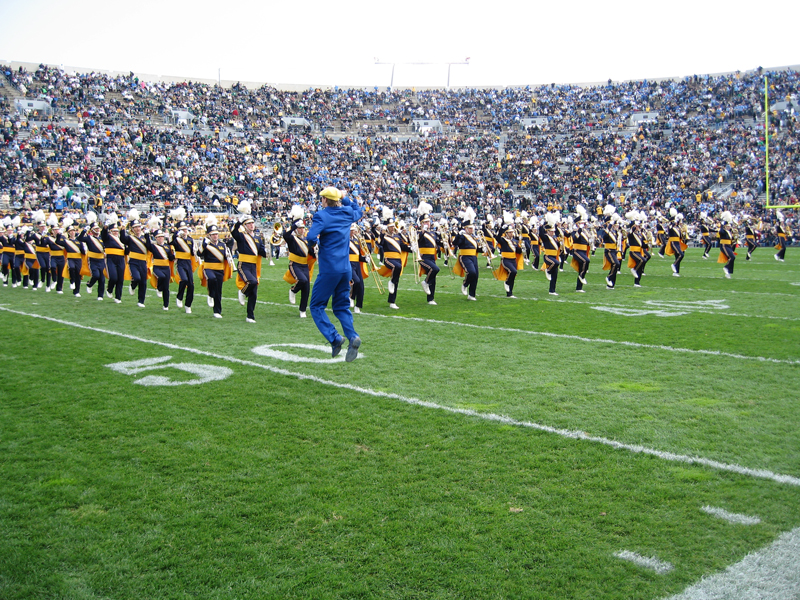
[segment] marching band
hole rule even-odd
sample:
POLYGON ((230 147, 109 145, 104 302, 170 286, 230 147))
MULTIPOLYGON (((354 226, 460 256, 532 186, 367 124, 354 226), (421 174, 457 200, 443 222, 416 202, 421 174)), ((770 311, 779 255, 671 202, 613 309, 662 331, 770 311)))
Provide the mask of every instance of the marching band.
MULTIPOLYGON (((246 322, 254 323, 262 258, 274 264, 284 246, 290 262, 284 278, 290 285, 289 302, 296 305, 298 293, 300 318, 306 316, 315 261, 314 247, 306 242, 306 214, 302 207, 294 206, 286 221, 276 222, 268 236, 258 235, 247 202, 239 207, 240 215, 229 223, 230 239, 220 239, 220 226, 213 215, 207 217, 200 240, 190 235, 183 208, 163 216, 153 215, 145 222, 134 208, 121 220, 114 212, 100 216, 87 212, 85 225, 79 228, 69 216, 60 221, 53 213, 46 219, 42 210, 32 214, 32 226, 22 224, 20 215, 0 219, 0 259, 3 287, 53 290, 62 295, 65 279, 75 298, 80 298, 83 279, 90 294, 95 287, 98 302, 106 297, 120 304, 125 281, 132 296, 138 290, 137 306, 144 308, 148 284, 155 289, 165 311, 169 309, 171 281, 178 284, 176 305, 192 314, 195 273, 199 273, 214 318, 222 318, 222 285, 236 272, 239 302, 246 307, 246 322)), ((362 312, 367 278, 372 278, 380 295, 384 292, 380 277, 387 278, 388 306, 396 310, 401 275, 410 258, 416 283, 422 287, 429 305, 434 305, 440 257, 453 277, 462 278, 461 292, 471 301, 476 301, 479 278, 478 255, 482 255, 490 266, 498 254, 501 262, 492 275, 503 283, 507 298, 513 298, 518 273, 530 264, 534 271, 542 270, 549 283, 549 294, 557 296, 558 275, 568 261, 577 273, 576 292, 583 293, 594 251, 602 248, 606 287, 613 291, 625 256, 635 287, 639 287, 652 250, 660 245, 658 256, 673 256, 672 275, 678 278, 690 235, 682 214, 672 207, 668 214, 632 210, 623 215, 610 203, 592 217, 580 204, 568 217, 552 209, 541 215, 504 212, 502 218, 477 221, 475 210, 464 205, 457 218, 433 220, 433 207, 423 199, 416 212, 416 223, 397 220, 390 208, 382 208, 381 219, 366 219, 350 227, 349 254, 351 273, 350 308, 357 314, 362 312)), ((714 219, 702 212, 695 229, 706 259, 716 241, 725 279, 733 276, 737 245, 746 248, 748 262, 758 246, 758 238, 765 233, 764 224, 747 215, 723 211, 714 219)), ((783 263, 791 234, 779 210, 775 259, 783 263)))

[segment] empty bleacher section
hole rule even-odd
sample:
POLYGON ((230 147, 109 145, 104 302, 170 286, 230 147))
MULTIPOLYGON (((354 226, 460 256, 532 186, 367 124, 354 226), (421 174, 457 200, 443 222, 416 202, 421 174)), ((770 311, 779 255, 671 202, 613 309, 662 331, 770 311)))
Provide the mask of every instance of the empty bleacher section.
MULTIPOLYGON (((241 198, 252 199, 259 215, 269 217, 300 201, 314 208, 318 189, 328 184, 343 186, 370 205, 389 204, 403 212, 427 197, 438 211, 453 211, 464 201, 482 212, 583 203, 589 207, 612 196, 619 202, 659 207, 678 202, 688 214, 716 207, 714 203, 751 204, 764 192, 763 73, 754 72, 658 81, 638 81, 590 86, 558 85, 495 89, 330 89, 281 90, 267 85, 222 87, 206 82, 148 80, 132 74, 76 73, 42 65, 28 69, 0 65, 0 196, 12 205, 81 206, 101 203, 121 209, 135 204, 149 211, 182 204, 193 210, 232 210, 241 198)), ((784 202, 796 202, 798 132, 796 114, 799 75, 791 69, 771 72, 771 196, 784 202)))

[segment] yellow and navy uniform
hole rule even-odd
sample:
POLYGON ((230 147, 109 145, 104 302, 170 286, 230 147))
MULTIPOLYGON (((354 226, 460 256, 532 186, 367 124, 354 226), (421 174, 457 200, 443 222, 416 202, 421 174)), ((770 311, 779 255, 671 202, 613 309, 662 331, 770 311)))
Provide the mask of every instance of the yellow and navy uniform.
POLYGON ((283 279, 292 284, 290 291, 290 301, 298 291, 301 295, 300 299, 299 312, 305 313, 308 303, 310 291, 310 280, 313 275, 314 256, 304 236, 298 235, 296 223, 293 223, 290 229, 283 232, 283 238, 286 243, 289 257, 289 267, 283 279))
POLYGON ((435 295, 436 279, 440 269, 436 263, 437 254, 441 248, 441 244, 436 233, 426 229, 421 229, 418 234, 418 238, 417 242, 420 256, 420 276, 424 276, 423 285, 427 295, 427 302, 433 302, 435 295))
POLYGON ((395 304, 398 290, 399 280, 405 263, 407 259, 407 254, 412 250, 402 235, 396 231, 390 234, 387 230, 379 240, 379 245, 382 250, 384 267, 378 273, 385 277, 391 277, 388 286, 389 290, 388 301, 389 304, 395 304))
POLYGON ((174 254, 170 246, 166 244, 159 244, 156 239, 148 233, 145 237, 147 249, 151 256, 150 260, 151 268, 150 284, 158 290, 162 299, 163 306, 165 309, 169 307, 169 298, 170 294, 169 286, 172 274, 172 263, 174 260, 174 254))
POLYGON ((572 257, 571 265, 577 272, 577 277, 576 290, 580 291, 585 283, 585 279, 590 263, 590 241, 586 232, 578 224, 578 228, 573 232, 571 237, 572 243, 572 257))
POLYGON ((114 295, 115 300, 121 300, 124 281, 126 264, 125 255, 126 247, 118 235, 112 234, 108 227, 104 227, 101 231, 100 236, 104 246, 106 257, 106 262, 108 274, 108 292, 114 295))
POLYGON ((778 251, 774 258, 780 261, 784 261, 788 241, 788 237, 787 233, 782 224, 778 223, 776 226, 775 233, 777 237, 777 243, 775 247, 778 251))
POLYGON ((635 278, 634 283, 635 286, 640 286, 641 282, 641 278, 646 264, 650 258, 650 254, 646 248, 646 242, 643 236, 635 229, 628 233, 627 240, 628 246, 630 251, 628 259, 628 268, 630 268, 635 278))
POLYGON ((542 269, 545 273, 549 281, 549 292, 556 296, 556 286, 560 264, 560 245, 558 240, 555 236, 554 231, 550 228, 541 228, 539 233, 541 252, 543 255, 542 269))
MULTIPOLYGON (((2 259, 0 262, 2 270, 3 282, 4 287, 8 285, 8 277, 13 267, 15 247, 14 246, 14 234, 2 234, 0 237, 0 249, 2 249, 2 259)), ((12 275, 12 285, 16 283, 12 275)))
POLYGON ((660 247, 658 255, 663 258, 665 254, 668 238, 662 223, 660 221, 657 225, 656 242, 660 247))
POLYGON ((682 239, 681 233, 677 222, 670 223, 670 226, 667 235, 666 255, 673 256, 675 257, 672 266, 673 274, 678 275, 680 272, 681 261, 683 260, 686 246, 682 239))
POLYGON ((130 276, 131 283, 130 290, 138 290, 138 303, 143 305, 145 301, 147 288, 146 284, 148 277, 147 252, 146 240, 124 230, 120 230, 120 240, 126 249, 127 255, 127 265, 130 276))
POLYGON ((700 227, 701 233, 701 240, 704 246, 703 258, 707 258, 711 249, 713 245, 712 236, 712 232, 710 228, 705 223, 701 223, 700 227))
POLYGON ((47 290, 49 291, 51 278, 50 269, 50 238, 43 230, 39 232, 33 232, 33 242, 35 249, 37 261, 39 265, 41 278, 45 283, 47 290))
POLYGON ((70 282, 70 286, 75 296, 80 296, 81 272, 83 261, 83 252, 81 246, 76 239, 66 238, 58 238, 58 242, 66 252, 67 264, 63 273, 69 277, 70 282))
POLYGON ((258 286, 260 281, 262 257, 267 258, 267 252, 262 241, 246 231, 242 226, 240 222, 236 222, 231 229, 231 234, 236 244, 238 251, 238 267, 236 285, 247 299, 247 318, 254 321, 254 312, 258 295, 258 286))
POLYGON ((178 303, 184 302, 185 308, 191 308, 193 302, 194 290, 194 272, 197 268, 197 260, 194 254, 194 243, 191 237, 182 237, 175 231, 171 243, 175 258, 175 262, 178 281, 179 286, 177 296, 178 303))
POLYGON ((96 284, 98 292, 97 297, 102 299, 105 291, 105 277, 106 263, 104 246, 100 238, 85 230, 78 236, 78 240, 86 246, 86 255, 88 258, 91 277, 87 285, 88 290, 96 284))
POLYGON ((208 238, 204 238, 202 242, 199 254, 200 259, 203 261, 203 270, 202 285, 207 286, 210 302, 213 306, 213 313, 221 315, 221 307, 222 287, 224 282, 230 275, 226 267, 228 265, 227 256, 228 251, 224 242, 219 240, 215 243, 208 238))
POLYGON ((757 247, 757 243, 755 231, 749 224, 745 226, 745 237, 747 248, 747 253, 746 260, 750 261, 752 253, 757 247))
POLYGON ((349 242, 349 259, 351 267, 351 292, 350 296, 354 306, 360 310, 363 306, 364 290, 365 292, 364 278, 368 276, 366 252, 366 241, 363 246, 358 240, 351 235, 349 242))
POLYGON ((621 265, 618 251, 617 236, 615 229, 607 225, 602 232, 602 240, 604 251, 604 259, 603 270, 610 271, 606 278, 607 287, 612 290, 615 286, 617 274, 621 265))
POLYGON ((457 234, 453 241, 453 249, 457 251, 458 259, 453 272, 458 276, 464 276, 465 278, 462 284, 462 293, 471 298, 475 298, 479 276, 477 261, 477 255, 479 251, 480 242, 475 234, 470 234, 464 231, 457 234))
POLYGON ((63 233, 59 233, 55 236, 48 236, 48 242, 50 257, 50 271, 51 285, 55 286, 57 294, 63 293, 64 272, 66 264, 66 260, 63 245, 60 240, 64 239, 63 233))
POLYGON ((723 225, 718 232, 720 248, 720 254, 717 262, 726 264, 723 268, 726 275, 732 275, 734 268, 734 264, 736 255, 735 250, 736 245, 731 232, 727 226, 723 225))
POLYGON ((513 289, 517 273, 520 268, 524 267, 524 263, 519 265, 518 258, 522 258, 522 248, 518 241, 505 236, 501 236, 496 239, 497 248, 500 250, 501 260, 501 266, 493 272, 496 278, 503 281, 507 297, 513 297, 513 289))

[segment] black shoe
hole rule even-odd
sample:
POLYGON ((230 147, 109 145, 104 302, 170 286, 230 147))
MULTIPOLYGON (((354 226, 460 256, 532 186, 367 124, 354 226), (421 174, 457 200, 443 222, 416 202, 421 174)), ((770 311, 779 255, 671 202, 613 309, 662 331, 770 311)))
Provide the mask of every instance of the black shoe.
POLYGON ((332 345, 332 358, 338 356, 342 348, 344 338, 338 337, 336 341, 332 342, 331 347, 332 345))
POLYGON ((350 340, 348 349, 347 349, 345 361, 347 362, 351 362, 355 360, 358 354, 358 350, 361 344, 361 339, 357 336, 350 340))

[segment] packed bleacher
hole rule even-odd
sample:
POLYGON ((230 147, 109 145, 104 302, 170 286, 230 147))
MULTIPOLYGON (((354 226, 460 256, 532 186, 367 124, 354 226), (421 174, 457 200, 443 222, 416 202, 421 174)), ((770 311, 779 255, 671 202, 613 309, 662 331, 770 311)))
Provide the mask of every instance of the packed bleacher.
POLYGON ((315 211, 319 189, 329 185, 344 188, 369 207, 389 206, 402 216, 425 197, 438 212, 454 214, 463 203, 499 215, 503 209, 543 210, 549 205, 570 209, 579 203, 593 210, 613 200, 623 212, 628 205, 663 210, 678 205, 689 220, 695 213, 737 209, 771 220, 770 211, 764 211, 764 74, 770 83, 770 200, 775 204, 797 204, 798 100, 799 74, 791 70, 688 77, 680 80, 624 82, 596 86, 550 85, 499 89, 417 90, 310 89, 297 93, 265 86, 252 90, 237 84, 228 89, 204 83, 154 83, 129 75, 77 74, 41 64, 35 71, 2 67, 0 114, 0 208, 60 210, 106 207, 120 211, 135 205, 153 211, 184 205, 188 213, 232 210, 245 198, 266 222, 298 202, 315 211), (410 126, 415 119, 439 119, 444 132, 420 134, 410 126), (313 126, 286 129, 281 121, 286 116, 305 118, 313 126), (19 111, 14 100, 36 100, 39 108, 19 111), (653 117, 637 123, 635 114, 653 117))

